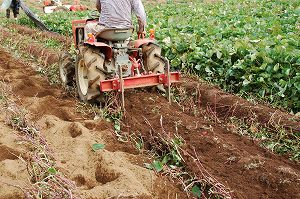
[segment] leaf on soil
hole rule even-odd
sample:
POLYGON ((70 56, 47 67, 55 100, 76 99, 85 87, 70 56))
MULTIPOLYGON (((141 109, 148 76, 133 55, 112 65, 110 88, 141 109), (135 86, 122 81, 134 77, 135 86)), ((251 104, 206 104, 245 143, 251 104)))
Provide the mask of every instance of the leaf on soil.
POLYGON ((57 172, 55 168, 51 167, 49 167, 48 170, 49 173, 55 175, 57 172))
POLYGON ((106 148, 105 147, 105 145, 103 144, 99 144, 97 143, 92 145, 92 149, 95 151, 102 149, 106 148))
POLYGON ((114 128, 116 132, 120 132, 121 130, 120 125, 119 124, 115 124, 114 127, 114 128))
POLYGON ((164 157, 161 163, 163 165, 168 163, 168 162, 171 158, 167 155, 165 156, 164 157))
POLYGON ((146 169, 152 170, 153 168, 152 164, 146 163, 144 163, 145 168, 148 168, 146 169))
POLYGON ((163 170, 163 164, 159 161, 157 161, 155 160, 152 165, 157 172, 159 172, 163 170))
POLYGON ((201 197, 201 193, 202 194, 200 189, 199 186, 195 185, 194 185, 191 191, 192 191, 193 194, 199 198, 201 197))

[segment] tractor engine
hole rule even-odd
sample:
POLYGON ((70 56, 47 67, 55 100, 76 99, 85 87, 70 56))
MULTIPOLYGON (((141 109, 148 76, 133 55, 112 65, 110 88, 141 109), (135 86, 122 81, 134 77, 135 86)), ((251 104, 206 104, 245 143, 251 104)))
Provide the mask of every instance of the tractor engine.
POLYGON ((128 50, 128 42, 124 42, 122 43, 115 43, 112 45, 113 53, 113 58, 110 60, 105 61, 104 66, 104 68, 109 72, 107 73, 112 74, 112 76, 116 75, 120 76, 120 74, 118 73, 122 72, 122 76, 125 77, 127 77, 131 75, 131 71, 132 63, 129 58, 129 56, 127 52, 128 50), (122 70, 118 71, 118 69, 119 68, 122 70))

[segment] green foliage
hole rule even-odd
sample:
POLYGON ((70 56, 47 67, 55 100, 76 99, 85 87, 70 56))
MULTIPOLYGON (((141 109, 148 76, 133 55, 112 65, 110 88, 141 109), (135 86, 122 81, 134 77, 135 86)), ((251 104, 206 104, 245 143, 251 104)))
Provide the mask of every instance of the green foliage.
POLYGON ((298 161, 300 160, 300 134, 299 132, 295 133, 291 133, 289 134, 285 131, 281 129, 279 129, 277 134, 272 134, 267 132, 263 132, 265 137, 265 139, 262 143, 263 146, 270 150, 279 154, 287 154, 290 158, 290 159, 298 161))
POLYGON ((114 127, 115 131, 119 133, 121 130, 120 123, 119 122, 115 122, 115 123, 114 127))
POLYGON ((48 38, 45 42, 45 46, 48 48, 57 48, 61 47, 61 43, 58 41, 54 39, 49 38, 49 40, 48 38))
POLYGON ((154 163, 150 164, 145 164, 145 168, 152 169, 158 172, 163 171, 164 164, 173 169, 181 167, 183 167, 183 160, 180 153, 179 148, 184 144, 184 140, 180 137, 176 136, 175 137, 169 140, 166 139, 166 140, 162 137, 160 137, 161 141, 164 146, 164 150, 160 151, 157 155, 157 159, 152 162, 154 163))
POLYGON ((154 169, 158 172, 162 171, 163 169, 163 165, 161 161, 154 160, 152 165, 154 169))
POLYGON ((200 186, 194 185, 192 188, 191 192, 196 196, 198 197, 196 198, 201 198, 202 192, 200 188, 198 187, 200 186))
POLYGON ((206 80, 219 85, 225 90, 238 93, 251 93, 258 97, 280 105, 296 112, 300 112, 300 35, 299 9, 300 1, 294 0, 281 0, 277 1, 261 0, 230 0, 212 4, 204 4, 198 1, 178 4, 162 4, 147 11, 149 28, 156 29, 156 37, 161 43, 164 53, 171 61, 173 68, 196 73, 206 80))
POLYGON ((57 171, 54 167, 49 167, 48 170, 49 173, 53 175, 54 175, 58 172, 57 171))

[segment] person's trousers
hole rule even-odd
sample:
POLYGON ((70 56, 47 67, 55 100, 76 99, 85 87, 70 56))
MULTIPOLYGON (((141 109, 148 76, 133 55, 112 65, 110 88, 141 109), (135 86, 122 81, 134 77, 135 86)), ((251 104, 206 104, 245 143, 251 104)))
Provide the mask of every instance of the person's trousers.
POLYGON ((88 33, 91 33, 95 35, 99 32, 103 30, 104 28, 105 30, 105 26, 101 25, 97 22, 90 22, 86 24, 85 27, 84 37, 86 42, 88 38, 88 33))
POLYGON ((19 13, 20 6, 20 2, 17 0, 12 0, 12 2, 9 9, 6 10, 6 17, 9 18, 10 18, 10 14, 11 10, 12 10, 14 17, 14 18, 18 18, 17 17, 19 13))

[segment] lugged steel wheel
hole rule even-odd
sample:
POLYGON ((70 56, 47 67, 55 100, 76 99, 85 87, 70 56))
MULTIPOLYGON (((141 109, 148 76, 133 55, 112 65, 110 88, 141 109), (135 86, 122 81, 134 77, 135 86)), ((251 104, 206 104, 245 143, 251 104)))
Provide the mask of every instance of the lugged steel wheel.
POLYGON ((81 100, 85 102, 91 102, 101 95, 99 87, 100 81, 105 79, 105 75, 104 74, 99 68, 103 69, 104 62, 105 58, 103 54, 99 52, 94 51, 92 48, 85 48, 82 53, 77 55, 76 65, 75 70, 76 84, 78 93, 81 100))
POLYGON ((146 44, 142 46, 143 58, 144 66, 147 71, 150 71, 154 73, 164 73, 164 69, 165 63, 158 57, 154 54, 161 55, 161 49, 158 45, 151 43, 150 44, 146 44))
MULTIPOLYGON (((146 71, 147 69, 148 73, 150 71, 153 73, 161 73, 161 74, 165 72, 165 64, 163 60, 157 56, 155 55, 161 55, 161 49, 157 44, 149 43, 151 44, 146 44, 142 46, 143 58, 143 63, 146 71)), ((166 92, 163 85, 161 84, 157 86, 158 90, 163 91, 161 92, 166 92)))
POLYGON ((68 88, 69 86, 73 86, 74 84, 75 66, 74 60, 72 58, 69 52, 63 52, 60 57, 59 60, 59 71, 61 83, 64 88, 68 88))

